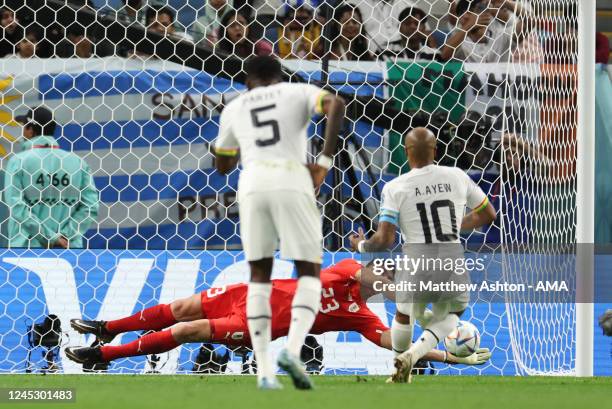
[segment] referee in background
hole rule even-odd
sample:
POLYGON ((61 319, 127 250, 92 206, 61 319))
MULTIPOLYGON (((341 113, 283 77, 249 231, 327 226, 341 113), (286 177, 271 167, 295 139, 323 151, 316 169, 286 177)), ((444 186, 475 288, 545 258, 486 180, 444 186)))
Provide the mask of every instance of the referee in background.
POLYGON ((88 166, 80 157, 73 153, 61 149, 53 136, 56 126, 51 112, 41 105, 28 111, 26 115, 14 118, 24 126, 24 140, 22 151, 11 158, 5 171, 5 181, 4 200, 9 209, 8 234, 9 248, 82 248, 84 234, 96 219, 98 212, 98 193, 88 166))

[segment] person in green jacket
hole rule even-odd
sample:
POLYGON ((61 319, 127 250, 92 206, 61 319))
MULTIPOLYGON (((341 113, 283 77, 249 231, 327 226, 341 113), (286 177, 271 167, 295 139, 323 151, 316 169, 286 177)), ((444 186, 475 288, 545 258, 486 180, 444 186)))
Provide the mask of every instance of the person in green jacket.
POLYGON ((32 109, 24 116, 14 118, 18 122, 24 124, 24 136, 23 151, 13 156, 9 161, 5 170, 5 183, 4 200, 10 211, 8 230, 9 247, 16 248, 83 248, 83 235, 97 218, 99 202, 98 193, 88 166, 80 157, 73 153, 60 149, 56 140, 52 136, 56 126, 52 114, 47 108, 40 106, 32 109))

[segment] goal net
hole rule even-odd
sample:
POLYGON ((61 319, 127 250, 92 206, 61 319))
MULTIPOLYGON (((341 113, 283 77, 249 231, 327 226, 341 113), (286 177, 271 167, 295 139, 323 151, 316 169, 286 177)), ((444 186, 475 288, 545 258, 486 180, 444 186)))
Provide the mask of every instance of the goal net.
MULTIPOLYGON (((406 130, 425 125, 438 136, 437 163, 464 169, 490 197, 499 216, 495 224, 463 236, 472 253, 488 259, 483 281, 507 280, 518 284, 571 277, 576 227, 576 123, 577 0, 389 1, 243 0, 185 1, 177 0, 15 1, 3 1, 0 71, 0 149, 4 181, 0 214, 3 249, 0 259, 0 372, 83 371, 63 355, 67 345, 90 345, 94 340, 70 329, 70 318, 108 320, 129 315, 151 306, 249 279, 241 248, 236 192, 239 169, 226 176, 215 172, 212 148, 222 107, 245 90, 243 64, 250 55, 274 54, 281 58, 287 81, 312 83, 338 93, 347 101, 347 115, 336 160, 318 197, 324 233, 324 267, 351 256, 348 237, 361 226, 370 234, 377 228, 381 189, 387 181, 408 171, 402 140, 406 130), (73 152, 84 161, 67 176, 26 171, 13 158, 23 150, 35 150, 43 156, 59 150, 73 152), (38 212, 45 195, 72 185, 74 173, 84 180, 70 207, 78 216, 38 212), (46 139, 26 139, 24 132, 30 109, 42 105, 51 111, 57 126, 46 139), (57 234, 68 236, 68 249, 62 249, 57 234), (40 200, 25 203, 26 195, 40 200)), ((491 297, 475 293, 462 319, 472 322, 481 332, 481 346, 492 350, 492 360, 478 367, 433 364, 437 374, 568 374, 575 366, 575 306, 549 291, 544 298, 504 293, 491 297)), ((247 349, 213 344, 186 344, 166 354, 120 359, 102 370, 125 373, 252 373, 256 368, 247 349)), ((386 374, 392 372, 391 353, 370 343, 357 332, 338 331, 314 336, 304 350, 312 370, 332 374, 386 374)), ((310 128, 309 161, 320 152, 325 121, 315 117, 310 128)), ((389 326, 396 307, 380 295, 369 300, 369 307, 389 326)), ((273 278, 292 277, 292 263, 277 260, 273 278)), ((113 344, 131 342, 143 334, 129 333, 114 339, 113 344)))

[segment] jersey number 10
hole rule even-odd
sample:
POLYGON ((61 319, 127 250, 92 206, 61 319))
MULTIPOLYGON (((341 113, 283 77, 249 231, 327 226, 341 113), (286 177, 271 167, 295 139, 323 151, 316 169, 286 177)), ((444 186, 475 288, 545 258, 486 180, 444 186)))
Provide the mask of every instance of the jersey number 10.
POLYGON ((260 147, 264 147, 273 145, 277 143, 280 139, 280 131, 278 121, 274 119, 264 120, 260 120, 259 114, 263 112, 272 110, 276 108, 276 104, 271 104, 263 107, 255 108, 250 111, 252 122, 254 127, 260 128, 265 127, 271 127, 272 137, 267 139, 259 139, 255 140, 256 146, 260 147))
MULTIPOLYGON (((430 204, 430 211, 434 227, 436 238, 438 242, 448 242, 455 241, 458 237, 457 223, 455 209, 453 202, 449 200, 437 200, 430 204), (439 209, 444 207, 448 208, 450 219, 450 223, 452 231, 451 233, 444 233, 442 230, 442 226, 439 213, 439 209)), ((425 243, 432 243, 432 236, 425 203, 417 203, 416 207, 419 213, 425 239, 425 243)))

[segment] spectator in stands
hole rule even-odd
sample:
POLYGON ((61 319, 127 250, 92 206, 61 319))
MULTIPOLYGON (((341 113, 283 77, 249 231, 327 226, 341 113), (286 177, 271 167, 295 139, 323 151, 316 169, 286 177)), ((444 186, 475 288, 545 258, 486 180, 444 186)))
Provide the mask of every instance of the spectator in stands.
POLYGON ((547 178, 553 173, 556 167, 554 162, 546 154, 543 148, 530 142, 520 135, 509 133, 503 135, 502 139, 503 159, 504 180, 509 181, 512 185, 515 181, 516 176, 525 176, 526 174, 537 175, 540 177, 547 178))
POLYGON ((384 59, 391 58, 426 60, 441 60, 437 46, 436 40, 426 26, 428 16, 423 10, 416 7, 410 7, 403 10, 399 16, 400 26, 399 30, 401 35, 400 39, 395 41, 389 42, 380 56, 384 59))
POLYGON ((2 57, 15 54, 17 44, 23 37, 23 30, 16 18, 14 11, 8 7, 2 7, 0 10, 0 27, 2 31, 0 34, 0 57, 2 57))
POLYGON ((146 21, 146 10, 145 3, 141 0, 123 0, 124 5, 118 10, 116 16, 117 20, 121 22, 126 25, 129 25, 136 22, 142 25, 144 25, 146 21))
POLYGON ((322 45, 320 40, 321 34, 321 27, 315 19, 314 11, 307 3, 303 3, 295 8, 291 7, 287 7, 286 12, 282 26, 275 28, 269 29, 266 37, 275 47, 275 52, 281 59, 314 59, 319 58, 322 54, 322 45))
MULTIPOLYGON (((285 3, 289 3, 289 0, 247 0, 247 3, 251 11, 252 23, 250 27, 251 34, 253 38, 258 39, 263 38, 267 30, 272 29, 279 25, 280 22, 277 21, 277 16, 281 16, 285 14, 283 10, 285 3)), ((298 0, 294 3, 299 3, 304 2, 303 0, 298 0)))
POLYGON ((250 37, 247 18, 241 13, 235 11, 224 16, 220 24, 218 35, 219 40, 216 45, 216 49, 229 54, 242 58, 247 58, 253 55, 268 55, 272 54, 272 48, 271 44, 264 40, 255 40, 250 37))
POLYGON ((33 26, 29 26, 26 30, 23 38, 17 43, 15 57, 18 58, 32 58, 38 56, 38 45, 41 39, 41 33, 38 27, 33 26))
POLYGON ((525 13, 520 4, 507 0, 458 0, 456 7, 456 15, 459 16, 456 29, 441 49, 442 59, 447 60, 453 58, 470 62, 507 62, 510 58, 513 35, 520 39, 524 39, 525 19, 525 13))
POLYGON ((365 28, 364 32, 367 32, 369 40, 368 46, 370 51, 376 54, 381 53, 389 42, 395 41, 400 39, 399 28, 399 15, 401 11, 413 6, 415 2, 412 0, 347 0, 358 8, 365 28))
POLYGON ((61 149, 53 136, 56 125, 50 111, 44 107, 40 106, 30 110, 25 116, 17 117, 16 121, 24 124, 24 138, 23 151, 9 159, 5 173, 5 184, 4 199, 10 211, 8 226, 9 247, 47 248, 83 248, 83 235, 96 219, 98 211, 98 193, 88 166, 78 155, 61 149))
POLYGON ((78 23, 74 23, 66 29, 66 39, 57 47, 58 51, 57 53, 60 58, 91 58, 94 54, 94 44, 93 42, 86 33, 84 27, 78 23))
POLYGON ((330 36, 331 46, 331 50, 330 59, 350 61, 363 60, 374 60, 373 56, 368 50, 368 40, 365 28, 362 23, 363 21, 360 9, 351 4, 347 4, 337 7, 334 13, 334 27, 330 36))
POLYGON ((177 39, 182 39, 192 41, 192 37, 183 32, 176 29, 175 20, 175 14, 172 8, 164 6, 158 6, 154 7, 148 7, 146 11, 146 29, 156 32, 165 36, 171 36, 177 39))
POLYGON ((233 0, 207 0, 204 9, 204 14, 196 20, 192 28, 194 39, 199 42, 204 39, 208 40, 212 44, 217 43, 217 35, 219 27, 224 16, 234 10, 233 5, 233 0))

